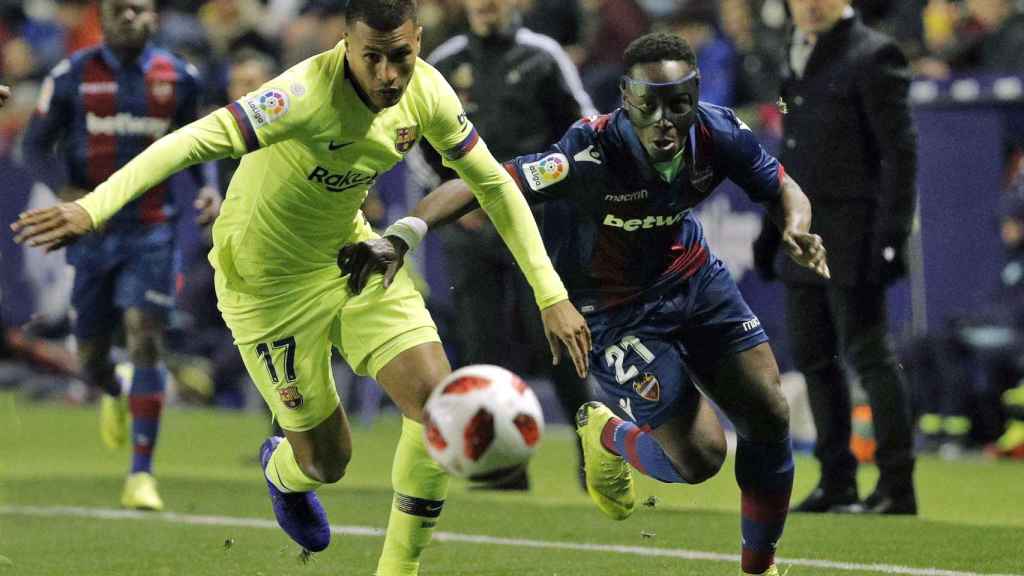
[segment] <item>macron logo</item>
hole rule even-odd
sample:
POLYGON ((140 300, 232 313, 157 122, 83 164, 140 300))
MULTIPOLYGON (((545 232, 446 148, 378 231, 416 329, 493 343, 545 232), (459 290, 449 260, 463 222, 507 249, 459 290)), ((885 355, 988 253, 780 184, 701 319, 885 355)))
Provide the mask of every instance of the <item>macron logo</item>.
POLYGON ((608 194, 604 196, 604 201, 615 202, 628 202, 647 199, 648 197, 648 191, 645 189, 641 189, 633 192, 620 194, 608 194))
POLYGON ((752 319, 744 322, 743 321, 742 328, 744 332, 748 332, 752 330, 761 326, 760 320, 756 317, 752 319))
POLYGON ((170 125, 170 119, 151 117, 139 117, 126 113, 119 113, 113 116, 102 117, 90 112, 86 115, 86 129, 89 134, 97 135, 136 136, 149 136, 155 139, 162 137, 167 131, 170 125))
POLYGON ((616 228, 620 228, 626 231, 631 232, 640 229, 649 229, 659 227, 672 226, 678 224, 682 220, 686 210, 683 210, 672 216, 648 216, 642 219, 632 219, 626 220, 618 217, 612 214, 607 214, 603 221, 604 225, 616 228))

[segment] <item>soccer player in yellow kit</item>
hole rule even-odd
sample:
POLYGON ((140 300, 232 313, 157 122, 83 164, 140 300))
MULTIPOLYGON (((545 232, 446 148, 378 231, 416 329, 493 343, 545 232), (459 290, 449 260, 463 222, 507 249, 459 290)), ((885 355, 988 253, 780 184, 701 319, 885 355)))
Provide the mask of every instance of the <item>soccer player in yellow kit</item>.
POLYGON ((556 360, 563 345, 583 377, 591 335, 550 263, 528 206, 511 178, 493 158, 464 114, 454 92, 436 70, 418 58, 421 30, 416 22, 416 0, 352 0, 347 8, 348 34, 334 49, 308 59, 241 99, 159 140, 80 201, 27 212, 12 225, 17 241, 54 250, 100 227, 124 204, 187 165, 244 154, 214 228, 210 260, 215 269, 219 305, 250 375, 286 433, 284 438, 269 438, 261 448, 261 458, 278 522, 306 550, 322 550, 329 542, 329 524, 313 490, 342 478, 351 455, 350 429, 330 372, 331 347, 336 347, 356 372, 374 377, 404 413, 403 428, 391 472, 395 496, 377 574, 383 576, 415 574, 447 492, 447 475, 426 454, 420 414, 431 389, 450 372, 434 324, 404 270, 386 287, 380 274, 342 277, 337 266, 373 256, 394 254, 397 241, 413 247, 426 231, 421 222, 406 218, 389 228, 390 239, 378 239, 358 209, 377 176, 398 162, 422 134, 473 189, 532 286, 556 360))

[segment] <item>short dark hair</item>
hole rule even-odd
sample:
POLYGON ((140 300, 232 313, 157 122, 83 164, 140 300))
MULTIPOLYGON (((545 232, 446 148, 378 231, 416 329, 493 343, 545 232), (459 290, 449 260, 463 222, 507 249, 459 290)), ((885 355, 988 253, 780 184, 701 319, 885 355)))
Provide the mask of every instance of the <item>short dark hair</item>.
POLYGON ((346 20, 350 24, 360 20, 376 30, 385 31, 393 30, 401 27, 403 23, 410 19, 415 23, 417 19, 417 0, 350 0, 345 12, 346 20))
POLYGON ((696 55, 686 40, 675 34, 663 32, 653 32, 640 37, 632 41, 627 47, 624 53, 624 64, 627 71, 637 64, 655 63, 667 60, 673 60, 686 62, 693 68, 697 67, 696 55))
POLYGON ((253 62, 263 67, 268 75, 273 77, 279 68, 277 61, 270 55, 264 52, 251 48, 246 47, 233 52, 230 56, 230 62, 232 66, 238 66, 253 62))

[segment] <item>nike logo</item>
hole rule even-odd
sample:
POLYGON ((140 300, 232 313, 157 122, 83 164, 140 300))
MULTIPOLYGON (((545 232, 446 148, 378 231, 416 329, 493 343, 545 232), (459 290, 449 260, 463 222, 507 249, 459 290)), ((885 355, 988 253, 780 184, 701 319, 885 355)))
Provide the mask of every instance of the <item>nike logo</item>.
POLYGON ((348 142, 339 144, 335 144, 335 143, 332 139, 329 143, 329 151, 335 151, 348 146, 355 143, 353 142, 348 142))

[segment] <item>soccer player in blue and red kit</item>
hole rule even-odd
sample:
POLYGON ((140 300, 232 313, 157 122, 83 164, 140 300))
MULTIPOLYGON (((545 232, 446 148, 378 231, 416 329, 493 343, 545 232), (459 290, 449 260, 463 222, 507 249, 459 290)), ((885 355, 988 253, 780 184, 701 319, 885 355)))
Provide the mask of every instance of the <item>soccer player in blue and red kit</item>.
MULTIPOLYGON (((68 248, 67 260, 76 270, 71 300, 76 316, 74 326, 83 377, 105 393, 101 396, 101 438, 111 449, 126 444, 129 410, 132 417, 133 462, 121 496, 122 507, 158 510, 164 508, 151 471, 165 389, 165 370, 161 362, 162 335, 166 316, 174 303, 175 209, 168 182, 162 182, 118 213, 102 231, 68 248), (132 369, 116 375, 110 356, 113 335, 119 321, 123 327, 132 369), (121 385, 130 383, 130 391, 124 393, 121 385)), ((100 13, 106 43, 77 52, 56 66, 45 80, 37 110, 25 136, 25 160, 37 179, 49 185, 66 202, 84 196, 166 132, 196 119, 200 88, 196 69, 179 58, 149 44, 158 24, 154 0, 103 0, 100 13)), ((201 185, 196 201, 202 224, 214 217, 221 201, 211 177, 200 168, 195 174, 201 185)))
MULTIPOLYGON (((779 574, 773 558, 786 519, 794 471, 789 434, 788 404, 781 392, 777 365, 766 335, 721 261, 710 251, 700 223, 691 210, 727 178, 744 188, 751 198, 764 204, 781 230, 789 256, 827 278, 826 253, 819 236, 809 233, 812 210, 804 193, 731 110, 698 101, 700 77, 691 47, 677 35, 654 33, 635 40, 624 53, 627 74, 621 81, 623 109, 577 122, 550 150, 508 161, 505 165, 530 203, 544 203, 543 237, 548 251, 575 304, 582 311, 593 334, 592 372, 624 420, 599 401, 586 404, 577 413, 577 429, 583 441, 588 491, 603 512, 619 521, 633 513, 636 498, 631 468, 666 483, 700 483, 718 472, 726 455, 725 435, 708 399, 713 400, 735 425, 738 436, 735 473, 742 495, 742 571, 749 574, 779 574)), ((457 180, 444 184, 421 201, 413 213, 428 225, 447 223, 475 207, 470 191, 457 180)), ((392 276, 394 267, 370 258, 361 265, 392 276)))

